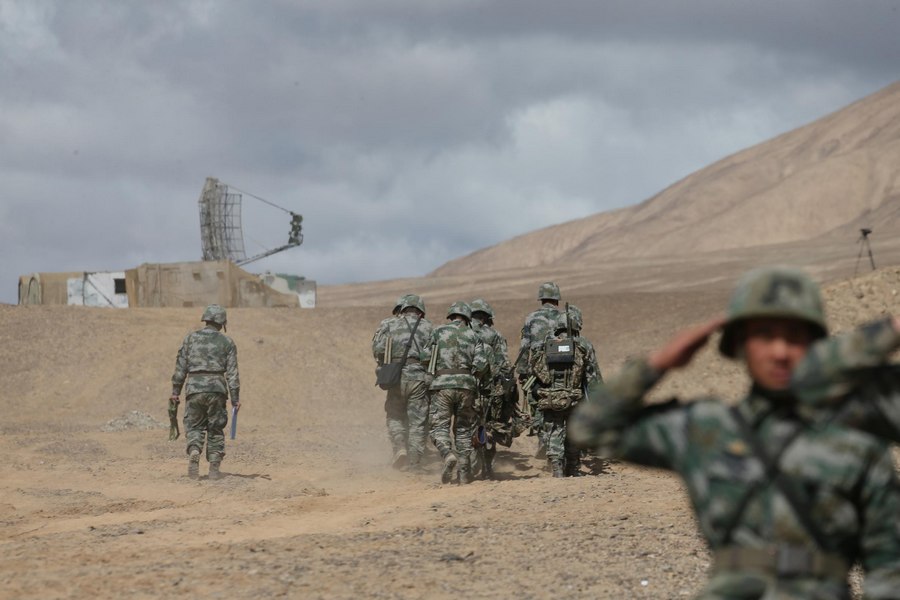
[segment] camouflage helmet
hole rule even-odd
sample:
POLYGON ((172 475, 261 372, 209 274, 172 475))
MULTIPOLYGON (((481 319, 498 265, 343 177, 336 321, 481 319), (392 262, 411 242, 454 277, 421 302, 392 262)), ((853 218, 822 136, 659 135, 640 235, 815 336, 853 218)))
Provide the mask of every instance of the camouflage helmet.
POLYGON ((472 313, 478 312, 482 312, 488 315, 492 320, 494 316, 494 313, 492 308, 486 300, 479 298, 472 301, 469 305, 472 313))
POLYGON ((567 315, 571 322, 571 326, 574 331, 581 331, 583 327, 583 316, 581 310, 577 306, 570 304, 567 309, 563 314, 563 317, 567 315))
POLYGON ((407 295, 401 295, 397 300, 392 310, 392 315, 398 315, 403 308, 407 298, 407 295))
POLYGON ((418 309, 421 312, 423 316, 426 314, 426 309, 424 301, 421 297, 415 294, 409 294, 404 297, 404 301, 403 306, 401 310, 411 307, 418 309))
POLYGON ((459 315, 465 317, 467 321, 471 321, 472 311, 470 307, 466 302, 459 301, 450 305, 449 310, 448 308, 447 319, 455 315, 459 315))
POLYGON ((213 304, 207 306, 201 318, 202 321, 215 323, 221 326, 225 325, 227 321, 226 309, 217 304, 213 304))
POLYGON ((800 320, 810 324, 813 338, 819 338, 827 335, 827 328, 822 301, 818 285, 807 275, 798 269, 781 266, 757 268, 744 274, 739 281, 731 298, 727 312, 727 320, 723 328, 719 349, 722 354, 733 359, 737 354, 736 342, 740 324, 750 318, 787 318, 800 320))
POLYGON ((561 298, 560 289, 554 282, 547 282, 540 285, 538 292, 538 300, 554 300, 559 301, 561 298))

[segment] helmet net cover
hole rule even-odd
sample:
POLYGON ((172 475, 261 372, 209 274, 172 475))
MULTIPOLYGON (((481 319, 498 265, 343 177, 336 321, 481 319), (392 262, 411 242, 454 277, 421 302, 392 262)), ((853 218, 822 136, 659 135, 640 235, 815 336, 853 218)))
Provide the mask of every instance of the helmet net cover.
POLYGON ((454 315, 459 315, 464 317, 468 320, 471 320, 472 315, 472 311, 470 307, 466 302, 459 301, 450 305, 449 310, 448 308, 447 319, 454 315))
POLYGON ((547 282, 540 285, 538 292, 538 300, 554 300, 559 301, 561 298, 560 289, 554 282, 547 282))
POLYGON ((725 356, 734 359, 737 355, 737 345, 740 326, 749 319, 758 318, 780 318, 795 319, 807 323, 810 327, 813 339, 824 337, 828 332, 819 286, 803 271, 791 267, 775 266, 751 270, 741 277, 730 300, 727 312, 727 320, 723 328, 718 350, 725 356))
POLYGON ((225 308, 217 304, 207 306, 201 318, 202 321, 215 323, 219 325, 225 325, 227 321, 227 314, 225 308))

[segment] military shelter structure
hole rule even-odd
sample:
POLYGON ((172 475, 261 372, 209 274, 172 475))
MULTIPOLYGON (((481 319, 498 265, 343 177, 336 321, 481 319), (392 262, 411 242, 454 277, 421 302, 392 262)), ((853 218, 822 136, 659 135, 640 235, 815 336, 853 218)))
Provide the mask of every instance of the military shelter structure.
POLYGON ((36 273, 19 278, 19 304, 58 304, 123 307, 197 307, 215 303, 228 307, 310 307, 315 305, 315 282, 306 281, 303 289, 307 301, 301 302, 300 290, 279 291, 266 284, 263 278, 245 271, 229 260, 171 263, 146 263, 136 268, 116 273, 36 273), (312 289, 312 301, 308 299, 312 289))

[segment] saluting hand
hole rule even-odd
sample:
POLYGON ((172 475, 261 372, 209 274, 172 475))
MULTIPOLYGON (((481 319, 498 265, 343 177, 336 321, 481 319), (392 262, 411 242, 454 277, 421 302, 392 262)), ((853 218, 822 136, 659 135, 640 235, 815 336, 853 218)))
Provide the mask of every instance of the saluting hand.
POLYGON ((703 347, 714 332, 721 328, 726 321, 725 316, 719 316, 707 322, 690 327, 678 333, 664 345, 650 354, 648 360, 651 367, 658 371, 663 372, 670 369, 682 367, 688 364, 699 349, 703 347))

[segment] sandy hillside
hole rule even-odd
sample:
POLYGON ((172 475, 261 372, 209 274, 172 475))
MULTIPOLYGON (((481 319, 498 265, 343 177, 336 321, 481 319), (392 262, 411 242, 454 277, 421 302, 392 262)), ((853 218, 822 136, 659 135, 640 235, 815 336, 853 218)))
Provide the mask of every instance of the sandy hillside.
POLYGON ((451 276, 487 271, 592 264, 638 257, 686 256, 773 244, 786 244, 834 236, 853 240, 860 227, 869 227, 887 237, 900 233, 900 133, 900 81, 831 115, 725 158, 680 180, 655 196, 635 206, 596 215, 532 232, 446 263, 432 275, 451 276))
MULTIPOLYGON (((461 487, 439 485, 435 458, 428 476, 414 476, 389 469, 381 394, 373 385, 370 333, 394 300, 376 283, 368 290, 322 290, 321 298, 343 298, 344 305, 310 309, 231 309, 229 333, 238 343, 244 404, 236 441, 228 442, 224 481, 187 480, 183 440, 168 443, 165 408, 174 356, 182 337, 199 323, 197 309, 102 309, 0 306, 0 398, 6 408, 0 426, 0 598, 292 597, 297 598, 550 598, 688 598, 703 583, 708 560, 678 481, 666 474, 617 464, 590 463, 581 479, 553 480, 534 457, 534 438, 519 438, 511 450, 501 452, 500 480, 461 487)), ((628 290, 563 288, 564 296, 584 309, 587 336, 597 344, 602 369, 609 375, 627 356, 647 351, 682 325, 706 318, 724 306, 731 262, 706 269, 711 283, 681 288, 667 269, 647 270, 643 284, 636 273, 628 290)), ((829 286, 829 310, 840 329, 899 307, 900 269, 890 268, 829 286)), ((455 290, 461 296, 483 295, 494 302, 501 331, 514 340, 523 317, 538 304, 532 298, 539 277, 510 286, 483 281, 455 290), (531 290, 515 299, 516 285, 531 290)), ((660 392, 687 397, 711 388, 734 399, 744 384, 741 372, 706 352, 691 371, 668 380, 660 392)), ((453 293, 440 282, 429 299, 433 319, 441 321, 441 297, 453 293)))

